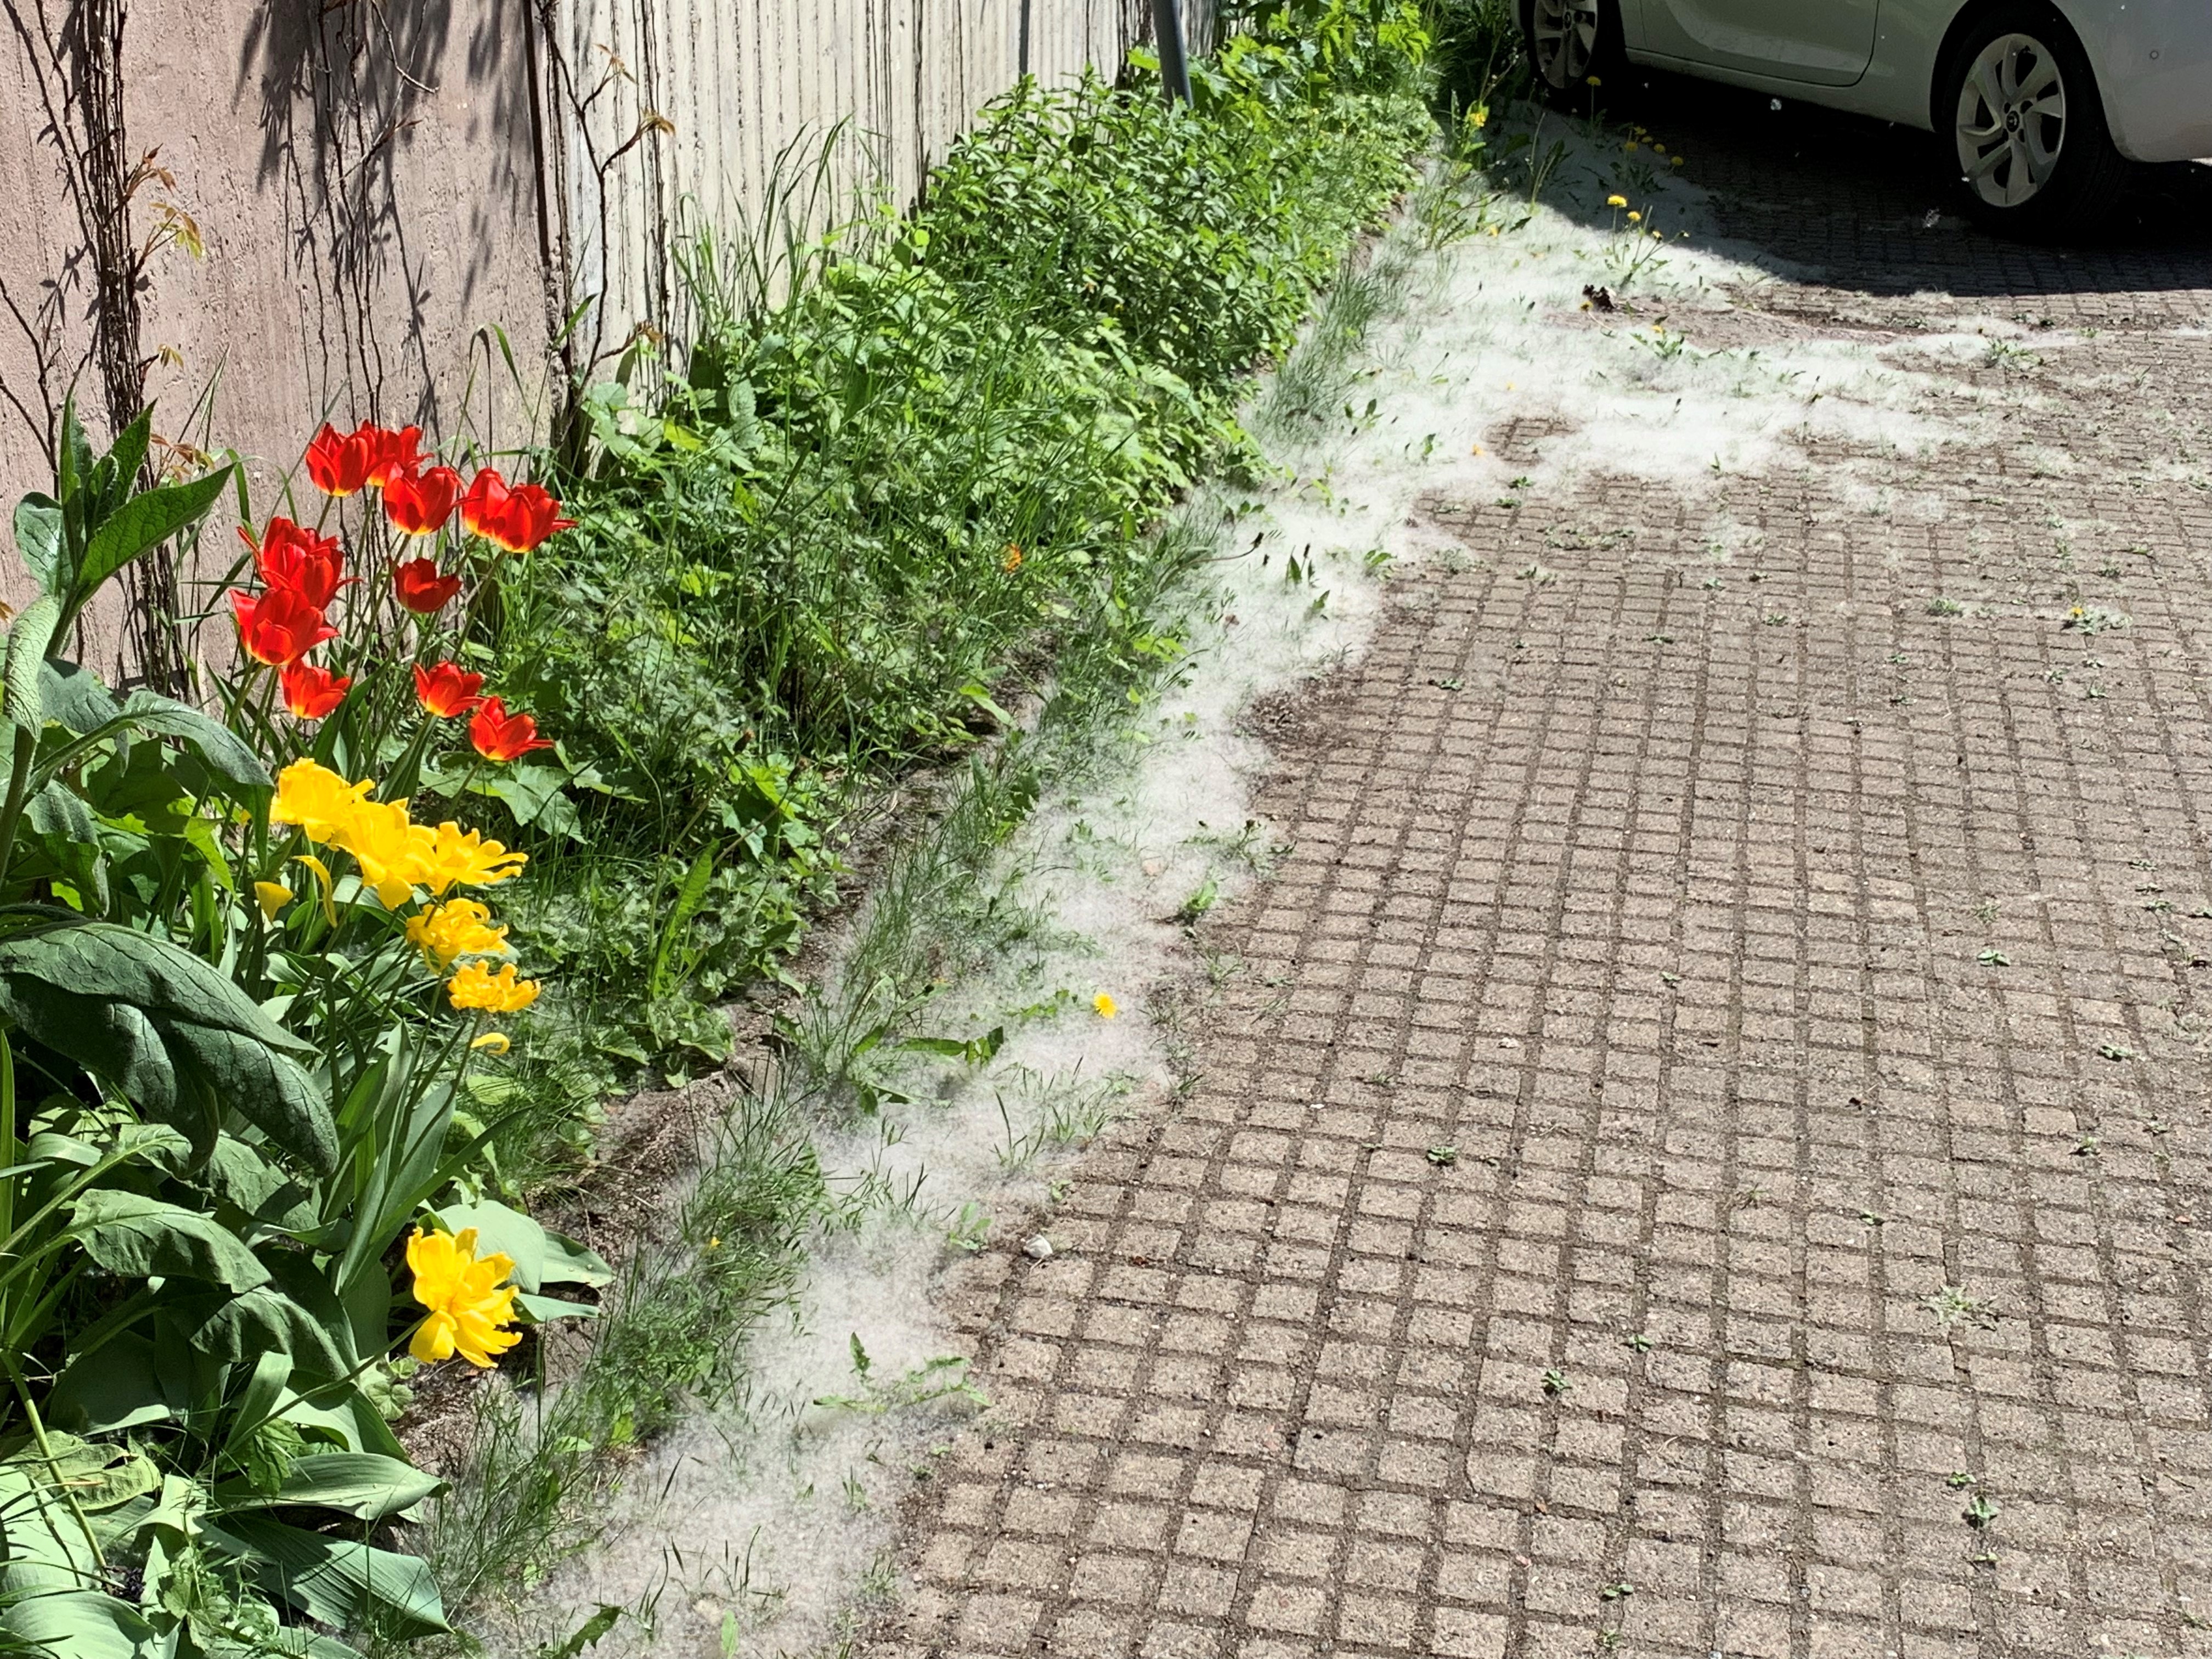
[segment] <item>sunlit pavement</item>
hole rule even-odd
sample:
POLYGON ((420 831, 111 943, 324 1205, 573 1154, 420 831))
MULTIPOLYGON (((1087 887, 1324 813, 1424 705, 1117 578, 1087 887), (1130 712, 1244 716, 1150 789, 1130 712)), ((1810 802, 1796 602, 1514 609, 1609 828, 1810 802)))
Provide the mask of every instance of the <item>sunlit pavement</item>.
MULTIPOLYGON (((1033 1262, 1009 1239, 965 1295, 994 1410, 938 1468, 908 1516, 910 1587, 878 1650, 894 1654, 1588 1656, 1945 1659, 2212 1654, 2212 1205, 2203 998, 2212 981, 2212 176, 2184 168, 2151 183, 2106 246, 2062 252, 1987 241, 1948 211, 1924 138, 1674 82, 1626 111, 1689 155, 1737 255, 1775 276, 1738 296, 1742 337, 1893 337, 1997 318, 2029 331, 1953 373, 2002 386, 2026 414, 2003 442, 1865 465, 1719 477, 1698 493, 1589 478, 1569 494, 1430 505, 1468 556, 1422 571, 1362 662, 1292 720, 1263 805, 1293 848, 1270 884, 1207 924, 1206 943, 1243 960, 1202 1023, 1191 1098, 1089 1155, 1051 1224, 1058 1254, 1033 1262)), ((1504 456, 1540 453, 1546 432, 1504 420, 1490 436, 1504 456)))

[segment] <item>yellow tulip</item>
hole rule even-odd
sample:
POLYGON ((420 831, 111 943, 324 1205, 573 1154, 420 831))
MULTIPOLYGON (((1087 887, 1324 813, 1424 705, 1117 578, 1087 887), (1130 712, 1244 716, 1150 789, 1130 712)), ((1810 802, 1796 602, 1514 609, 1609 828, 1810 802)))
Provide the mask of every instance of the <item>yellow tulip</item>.
POLYGON ((321 842, 331 840, 352 818, 374 786, 368 781, 349 784, 342 776, 304 757, 289 764, 278 774, 276 795, 270 811, 272 823, 298 825, 311 842, 321 842))
POLYGON ((490 911, 480 902, 467 899, 454 899, 414 915, 406 924, 406 938, 434 964, 442 968, 462 956, 501 954, 506 948, 507 928, 490 927, 490 911))
POLYGON ((476 1256, 477 1230, 465 1228, 457 1236, 416 1228, 405 1250, 416 1301, 430 1311, 410 1341, 410 1352, 419 1360, 433 1364, 457 1354, 477 1368, 491 1368, 496 1356, 520 1341, 520 1334, 506 1328, 514 1320, 514 1287, 502 1283, 513 1273, 514 1262, 504 1254, 476 1256))
POLYGON ((263 880, 254 883, 255 892, 264 921, 272 921, 294 896, 293 890, 281 883, 263 880))
POLYGON ((506 963, 495 974, 482 960, 472 960, 464 964, 447 984, 451 1006, 459 1011, 473 1009, 496 1013, 514 1012, 529 1006, 537 1000, 541 988, 539 981, 518 980, 518 970, 514 963, 506 963))
POLYGON ((484 1033, 473 1039, 470 1046, 473 1050, 483 1050, 495 1055, 503 1055, 509 1052, 512 1045, 509 1038, 503 1033, 493 1031, 484 1033))
POLYGON ((526 854, 507 850, 500 842, 484 839, 478 830, 463 831, 450 820, 423 832, 428 838, 423 850, 422 882, 434 896, 441 896, 455 884, 477 886, 495 884, 520 873, 526 862, 526 854))

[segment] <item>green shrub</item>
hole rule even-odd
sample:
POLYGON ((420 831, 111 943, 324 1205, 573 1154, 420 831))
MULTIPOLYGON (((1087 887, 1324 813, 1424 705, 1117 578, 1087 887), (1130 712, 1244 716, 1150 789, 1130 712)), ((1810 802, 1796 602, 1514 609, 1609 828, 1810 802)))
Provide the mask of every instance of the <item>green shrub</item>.
POLYGON ((534 954, 554 960, 600 1062, 632 1063, 684 1044, 714 1053, 724 1029, 703 1007, 779 962, 836 872, 826 843, 851 806, 903 767, 958 753, 1003 716, 994 700, 1063 627, 1096 625, 1146 545, 1139 532, 1201 470, 1249 461, 1234 410, 1255 365, 1289 346, 1316 289, 1412 177, 1410 161, 1431 130, 1414 73, 1424 40, 1409 7, 1379 0, 1255 8, 1248 32, 1194 73, 1194 108, 1168 106, 1142 70, 1128 87, 1021 88, 989 108, 935 173, 919 211, 848 228, 796 261, 788 294, 759 305, 757 269, 702 237, 686 267, 702 329, 659 394, 599 385, 583 398, 592 462, 563 493, 584 527, 542 550, 503 592, 502 688, 562 734, 585 800, 567 848, 539 846, 542 909, 523 918, 534 954), (646 997, 635 996, 638 963, 654 964, 646 997))

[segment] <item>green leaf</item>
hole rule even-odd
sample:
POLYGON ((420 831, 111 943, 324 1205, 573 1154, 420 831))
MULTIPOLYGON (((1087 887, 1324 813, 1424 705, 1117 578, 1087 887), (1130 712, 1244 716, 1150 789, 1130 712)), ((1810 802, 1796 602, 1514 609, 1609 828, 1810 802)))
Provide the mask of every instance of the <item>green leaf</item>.
POLYGON ((307 1282, 315 1276, 295 1267, 296 1252, 272 1252, 280 1279, 228 1297, 206 1297, 178 1307, 179 1316, 187 1321, 199 1316, 190 1338, 196 1351, 217 1362, 236 1363, 271 1351, 289 1355, 299 1370, 328 1380, 346 1376, 357 1363, 349 1330, 328 1286, 307 1282))
POLYGON ((264 1589, 311 1617, 342 1629, 396 1626, 395 1634, 420 1636, 448 1629, 437 1588, 427 1563, 419 1559, 379 1549, 356 1541, 330 1538, 258 1516, 234 1515, 205 1522, 204 1535, 246 1569, 264 1589))
POLYGON ((50 594, 37 599, 16 618, 5 640, 4 693, 0 695, 0 709, 12 723, 35 736, 42 731, 45 720, 41 691, 42 668, 49 645, 62 616, 62 602, 50 594))
POLYGON ((15 541, 24 564, 36 580, 41 592, 58 599, 65 589, 69 575, 64 514, 60 504, 49 496, 33 492, 20 499, 14 511, 13 520, 15 541))
POLYGON ((58 722, 73 733, 83 735, 118 717, 120 710, 108 690, 96 674, 65 659, 47 656, 41 666, 41 695, 46 718, 58 722))
POLYGON ((85 998, 114 1000, 252 1038, 269 1046, 295 1052, 313 1053, 313 1046, 285 1031, 219 970, 178 946, 119 926, 94 922, 64 926, 39 933, 0 940, 0 978, 17 976, 40 980, 85 998))
POLYGON ((362 1520, 379 1520, 410 1508, 443 1488, 447 1483, 398 1459, 371 1453, 330 1452, 301 1456, 275 1493, 257 1492, 244 1482, 223 1482, 216 1488, 216 1498, 230 1510, 297 1505, 337 1510, 362 1520))
POLYGON ((95 1188, 76 1200, 70 1230, 94 1262, 112 1272, 133 1278, 182 1277, 210 1282, 237 1292, 267 1284, 270 1272, 240 1238, 211 1218, 165 1201, 120 1190, 95 1188))
POLYGON ((444 1206, 435 1212, 437 1220, 453 1233, 472 1228, 477 1232, 477 1255, 503 1253, 515 1262, 512 1279, 520 1291, 534 1294, 550 1284, 579 1284, 596 1287, 611 1283, 613 1271, 601 1257, 572 1240, 545 1228, 533 1218, 493 1200, 473 1204, 444 1206))
POLYGON ((155 489, 132 496, 104 520, 92 533, 74 588, 79 604, 124 566, 196 522, 207 513, 229 478, 231 469, 227 465, 191 483, 155 489))
POLYGON ((248 793, 274 789, 274 779, 254 750, 223 725, 192 707, 143 689, 131 694, 122 705, 118 720, 142 732, 182 741, 216 775, 248 793))
POLYGON ((70 1364, 56 1383, 48 1407, 49 1418, 57 1426, 83 1434, 106 1434, 167 1419, 183 1412, 189 1403, 184 1379, 166 1377, 158 1363, 156 1346, 150 1340, 129 1331, 109 1340, 82 1360, 70 1364))
POLYGON ((49 1659, 143 1659, 159 1650, 155 1629, 138 1612, 113 1596, 84 1589, 33 1592, 0 1611, 0 1631, 8 1639, 0 1647, 49 1659))
POLYGON ((144 406, 98 465, 106 479, 106 495, 102 504, 102 514, 125 494, 132 489, 148 450, 151 434, 152 406, 144 406))
POLYGON ((323 1174, 337 1167, 337 1134, 319 1088, 287 1053, 309 1047, 284 1030, 220 971, 172 944, 112 924, 88 921, 0 941, 0 1015, 126 1095, 143 1116, 174 1126, 203 1157, 212 1150, 223 1113, 235 1109, 279 1146, 323 1174))

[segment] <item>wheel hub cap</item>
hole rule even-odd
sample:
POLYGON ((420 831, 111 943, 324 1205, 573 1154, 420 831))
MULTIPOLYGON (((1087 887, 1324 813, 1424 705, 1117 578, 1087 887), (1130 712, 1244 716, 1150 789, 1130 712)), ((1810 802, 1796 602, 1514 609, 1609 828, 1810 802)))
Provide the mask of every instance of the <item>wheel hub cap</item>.
POLYGON ((1985 203, 2000 207, 2018 207, 2044 189, 2057 167, 2064 142, 2067 112, 2066 89, 2057 59, 2042 42, 2027 34, 2008 33, 1990 40, 1970 63, 1960 92, 1954 130, 1961 174, 1985 203))

